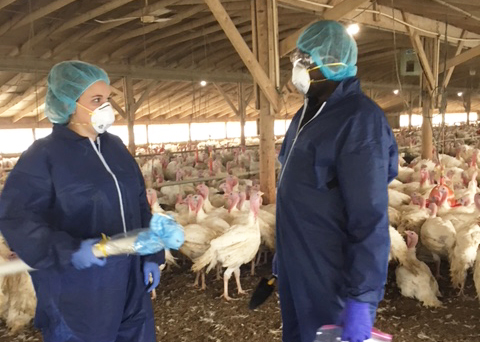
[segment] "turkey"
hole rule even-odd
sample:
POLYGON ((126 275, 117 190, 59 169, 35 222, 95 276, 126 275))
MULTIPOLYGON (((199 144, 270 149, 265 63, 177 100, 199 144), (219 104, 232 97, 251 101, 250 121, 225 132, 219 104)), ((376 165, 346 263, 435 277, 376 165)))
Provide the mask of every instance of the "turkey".
MULTIPOLYGON (((197 224, 189 224, 184 227, 184 243, 179 251, 184 255, 188 257, 192 261, 204 254, 210 246, 210 241, 216 237, 216 235, 214 231, 204 226, 197 224)), ((199 286, 198 282, 201 274, 202 280, 201 286, 202 290, 206 290, 205 275, 205 271, 206 270, 202 269, 196 273, 196 278, 194 284, 195 288, 199 286)))
POLYGON ((221 212, 212 212, 211 215, 207 215, 203 209, 203 205, 204 201, 203 197, 199 195, 196 195, 191 198, 191 209, 194 210, 190 212, 189 219, 189 223, 197 223, 206 226, 216 232, 216 234, 221 235, 230 228, 230 224, 226 220, 221 217, 223 217, 228 219, 229 215, 227 211, 221 212))
POLYGON ((475 263, 474 274, 474 282, 477 294, 477 297, 480 301, 480 247, 477 252, 477 255, 475 263))
POLYGON ((389 188, 388 191, 389 205, 395 208, 396 209, 398 209, 403 205, 410 203, 411 199, 411 197, 399 191, 392 189, 389 188))
POLYGON ((198 272, 208 265, 207 274, 219 262, 227 268, 224 274, 224 292, 223 296, 227 301, 231 299, 228 293, 228 282, 233 272, 235 276, 238 294, 244 294, 240 281, 240 266, 251 261, 255 256, 259 248, 261 242, 261 238, 259 224, 257 219, 262 192, 257 192, 251 195, 250 203, 251 207, 248 222, 245 224, 232 226, 226 233, 211 241, 209 249, 200 257, 194 260, 193 271, 198 272))
POLYGON ((389 221, 390 225, 396 228, 397 228, 400 223, 401 217, 401 212, 398 210, 390 206, 388 208, 388 213, 389 221))
POLYGON ((440 269, 441 261, 440 257, 445 257, 450 261, 456 239, 456 231, 453 225, 450 221, 437 216, 437 207, 435 203, 431 203, 429 207, 431 211, 431 217, 427 219, 420 229, 420 236, 422 244, 431 252, 436 264, 436 277, 440 278, 440 269))
MULTIPOLYGON (((26 272, 0 277, 1 284, 0 293, 0 316, 5 322, 11 333, 15 333, 23 329, 30 323, 34 316, 37 302, 36 295, 30 275, 26 272)), ((15 254, 10 251, 3 237, 0 236, 0 260, 3 262, 16 259, 15 254)))
POLYGON ((390 248, 389 257, 388 261, 390 262, 394 260, 405 267, 413 274, 418 274, 413 264, 409 263, 407 259, 408 257, 408 249, 404 239, 400 233, 394 228, 390 225, 389 230, 390 239, 391 243, 390 248))
POLYGON ((420 229, 424 222, 429 217, 429 213, 425 206, 426 206, 426 200, 423 198, 419 198, 419 206, 418 210, 410 211, 406 213, 403 213, 398 229, 399 233, 403 233, 408 230, 413 231, 418 234, 420 233, 420 229))
POLYGON ((410 231, 406 231, 408 251, 406 261, 398 266, 396 270, 396 282, 403 296, 419 299, 426 307, 436 307, 441 306, 441 303, 437 297, 441 295, 436 279, 433 276, 429 268, 425 263, 418 260, 416 256, 416 246, 418 242, 418 235, 414 232, 410 231), (416 273, 411 272, 411 268, 415 269, 416 273), (407 268, 404 264, 410 264, 407 268))
POLYGON ((474 264, 477 255, 477 251, 480 244, 480 227, 478 223, 478 217, 473 220, 467 222, 457 230, 457 236, 456 243, 452 255, 450 269, 450 274, 454 287, 459 289, 461 294, 463 293, 467 272, 474 264))

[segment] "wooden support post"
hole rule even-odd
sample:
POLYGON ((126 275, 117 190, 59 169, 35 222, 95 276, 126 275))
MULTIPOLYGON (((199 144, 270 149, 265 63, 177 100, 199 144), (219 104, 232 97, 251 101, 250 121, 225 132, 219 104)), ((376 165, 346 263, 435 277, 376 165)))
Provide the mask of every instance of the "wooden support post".
MULTIPOLYGON (((269 102, 264 92, 260 92, 259 97, 260 116, 259 120, 260 136, 260 187, 264 194, 264 199, 265 203, 275 203, 275 189, 276 184, 275 173, 275 150, 274 127, 275 109, 272 103, 269 102)), ((273 9, 276 5, 276 0, 258 0, 254 2, 255 8, 254 12, 255 16, 251 23, 257 26, 252 30, 257 34, 252 38, 256 41, 258 61, 264 71, 269 73, 270 80, 274 85, 278 82, 275 78, 278 74, 274 67, 279 65, 274 59, 277 54, 273 51, 278 50, 278 40, 275 39, 275 33, 268 29, 278 21, 274 18, 276 14, 273 9)))
POLYGON ((124 79, 124 87, 123 87, 125 94, 125 111, 127 116, 128 132, 129 137, 128 148, 130 152, 134 157, 135 153, 135 142, 134 135, 135 107, 135 103, 133 91, 133 85, 131 76, 125 76, 124 79))
POLYGON ((470 125, 470 119, 469 117, 471 109, 471 93, 470 89, 466 91, 463 98, 464 100, 464 107, 467 114, 467 125, 470 125))
POLYGON ((240 118, 241 136, 241 141, 240 145, 244 147, 245 147, 246 143, 245 142, 245 123, 246 109, 247 103, 245 102, 244 91, 244 87, 243 83, 239 83, 238 88, 238 102, 239 106, 238 110, 240 118))
MULTIPOLYGON (((430 75, 424 71, 423 75, 424 79, 422 83, 424 87, 423 96, 423 112, 422 135, 422 158, 432 160, 433 152, 433 143, 432 120, 432 115, 433 111, 432 100, 434 88, 429 80, 428 81, 430 75)), ((424 61, 430 70, 430 65, 434 64, 436 52, 435 38, 424 38, 424 46, 422 50, 424 51, 424 61)), ((435 81, 433 80, 433 85, 435 85, 435 81)))
POLYGON ((412 123, 413 105, 413 98, 412 91, 410 91, 409 94, 409 103, 408 124, 408 128, 410 131, 412 127, 412 123))

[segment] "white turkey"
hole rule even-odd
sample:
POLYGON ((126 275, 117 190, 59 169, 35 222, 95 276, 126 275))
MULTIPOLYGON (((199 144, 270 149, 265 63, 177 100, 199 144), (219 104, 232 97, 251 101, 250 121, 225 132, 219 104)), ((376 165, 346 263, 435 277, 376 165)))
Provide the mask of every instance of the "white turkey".
POLYGON ((418 235, 414 232, 410 231, 406 231, 408 252, 406 261, 398 266, 396 270, 396 282, 403 296, 419 299, 425 306, 437 307, 442 305, 437 297, 441 296, 437 282, 429 268, 425 263, 418 260, 416 256, 416 246, 418 242, 418 235), (415 273, 411 271, 412 267, 415 271, 415 273), (404 265, 408 263, 408 267, 404 265))
POLYGON ((210 248, 200 257, 194 260, 193 271, 198 272, 208 265, 207 273, 220 262, 223 266, 227 268, 224 274, 224 292, 223 296, 227 300, 231 299, 228 293, 228 282, 233 272, 236 278, 238 294, 244 294, 240 281, 240 266, 251 261, 255 256, 259 248, 261 241, 260 229, 257 218, 260 205, 261 192, 255 192, 250 199, 251 209, 249 216, 249 220, 246 224, 233 226, 224 234, 212 240, 210 244, 210 248))
POLYGON ((456 244, 453 251, 451 260, 450 271, 451 279, 454 287, 460 289, 460 293, 463 293, 467 272, 474 264, 477 256, 477 251, 480 244, 480 228, 477 217, 469 222, 464 223, 457 231, 456 244))
POLYGON ((456 231, 453 225, 450 221, 437 216, 437 207, 435 203, 431 203, 429 207, 431 211, 431 217, 428 218, 422 226, 420 232, 421 243, 431 252, 436 264, 436 277, 439 278, 440 274, 441 256, 450 260, 456 240, 456 231))

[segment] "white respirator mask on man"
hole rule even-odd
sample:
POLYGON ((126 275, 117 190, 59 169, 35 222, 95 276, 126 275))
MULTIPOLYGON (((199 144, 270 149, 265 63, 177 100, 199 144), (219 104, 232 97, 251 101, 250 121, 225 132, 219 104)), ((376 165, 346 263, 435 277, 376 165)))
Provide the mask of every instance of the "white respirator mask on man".
POLYGON ((111 127, 115 120, 115 115, 112 106, 108 101, 104 103, 93 111, 90 110, 84 106, 77 102, 77 104, 88 111, 89 111, 91 118, 91 123, 96 132, 100 134, 104 133, 109 127, 111 127))
POLYGON ((296 87, 298 91, 305 95, 307 94, 310 87, 311 83, 317 83, 326 81, 327 79, 316 80, 312 80, 309 73, 311 71, 320 68, 317 66, 309 69, 303 65, 300 61, 295 61, 292 72, 292 84, 296 87))

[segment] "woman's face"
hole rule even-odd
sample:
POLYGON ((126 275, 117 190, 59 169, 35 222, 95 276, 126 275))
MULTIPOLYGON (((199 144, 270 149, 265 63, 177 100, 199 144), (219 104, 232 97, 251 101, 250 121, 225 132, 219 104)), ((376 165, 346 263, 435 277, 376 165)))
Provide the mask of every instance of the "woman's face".
POLYGON ((90 130, 94 133, 95 131, 91 123, 91 113, 105 102, 109 101, 111 93, 110 86, 103 81, 98 81, 89 87, 80 97, 77 102, 77 103, 81 104, 76 106, 76 112, 71 116, 71 121, 76 123, 85 125, 90 130), (87 111, 88 108, 91 112, 87 111))

